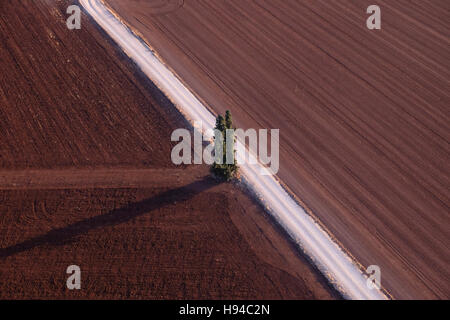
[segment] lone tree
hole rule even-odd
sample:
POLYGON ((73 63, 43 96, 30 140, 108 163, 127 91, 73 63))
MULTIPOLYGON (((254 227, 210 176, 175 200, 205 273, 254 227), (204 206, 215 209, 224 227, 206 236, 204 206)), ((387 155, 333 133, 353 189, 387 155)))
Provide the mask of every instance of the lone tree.
POLYGON ((221 114, 216 118, 215 135, 216 155, 218 150, 222 150, 222 155, 221 159, 217 157, 211 167, 212 174, 218 178, 225 181, 229 181, 238 176, 238 168, 235 156, 235 141, 234 130, 232 120, 231 112, 227 110, 224 118, 221 114))
POLYGON ((233 126, 231 113, 228 109, 225 114, 225 125, 227 129, 234 129, 233 126))

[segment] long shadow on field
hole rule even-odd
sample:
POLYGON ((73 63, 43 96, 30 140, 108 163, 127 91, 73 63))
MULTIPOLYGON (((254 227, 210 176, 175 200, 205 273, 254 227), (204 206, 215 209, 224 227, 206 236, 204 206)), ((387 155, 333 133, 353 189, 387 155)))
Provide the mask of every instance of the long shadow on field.
POLYGON ((43 245, 49 245, 54 246, 63 245, 72 241, 76 237, 98 228, 106 227, 124 223, 139 216, 150 212, 156 209, 175 203, 186 201, 218 184, 211 177, 207 176, 200 180, 184 186, 164 192, 153 197, 136 203, 129 204, 121 208, 115 209, 103 215, 97 216, 83 220, 62 228, 55 229, 44 235, 33 238, 9 247, 0 249, 0 258, 5 258, 34 248, 43 245))

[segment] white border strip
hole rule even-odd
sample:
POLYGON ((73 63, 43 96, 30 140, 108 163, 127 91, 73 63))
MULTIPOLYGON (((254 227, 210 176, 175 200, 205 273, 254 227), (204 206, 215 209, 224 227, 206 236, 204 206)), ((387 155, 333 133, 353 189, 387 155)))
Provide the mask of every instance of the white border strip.
MULTIPOLYGON (((344 297, 350 299, 388 299, 380 290, 369 289, 366 283, 367 278, 347 254, 342 251, 339 247, 330 237, 288 194, 273 176, 261 174, 262 170, 268 170, 260 164, 254 165, 246 164, 239 166, 244 180, 256 194, 268 210, 306 254, 307 254, 320 270, 344 297)), ((211 129, 215 126, 215 117, 154 54, 151 49, 120 21, 113 14, 100 0, 80 0, 81 4, 95 20, 158 87, 163 91, 179 110, 191 123, 202 121, 204 130, 211 129)))

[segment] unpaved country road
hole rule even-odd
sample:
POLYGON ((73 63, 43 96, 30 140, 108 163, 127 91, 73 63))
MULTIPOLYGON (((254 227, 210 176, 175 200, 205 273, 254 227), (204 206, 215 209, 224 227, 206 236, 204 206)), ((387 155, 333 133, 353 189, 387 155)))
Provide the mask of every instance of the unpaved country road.
POLYGON ((379 1, 382 11, 382 31, 369 31, 365 26, 367 1, 185 1, 184 5, 169 12, 148 14, 137 1, 107 0, 108 4, 149 42, 166 63, 217 113, 230 108, 239 127, 248 128, 281 128, 281 167, 279 176, 300 199, 365 267, 376 264, 381 267, 383 285, 397 298, 450 298, 449 249, 449 139, 449 44, 448 23, 445 15, 449 2, 439 0, 421 1, 379 1))

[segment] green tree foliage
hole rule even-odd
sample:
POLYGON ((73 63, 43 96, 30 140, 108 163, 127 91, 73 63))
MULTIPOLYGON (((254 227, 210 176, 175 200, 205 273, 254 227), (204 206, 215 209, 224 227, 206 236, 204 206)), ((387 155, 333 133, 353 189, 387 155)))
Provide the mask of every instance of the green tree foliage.
MULTIPOLYGON (((219 130, 222 134, 223 140, 223 159, 222 164, 214 162, 211 167, 211 171, 213 175, 222 180, 226 181, 230 181, 238 175, 238 168, 237 163, 235 158, 233 164, 227 164, 226 153, 227 148, 227 144, 231 144, 233 152, 235 152, 234 146, 235 142, 234 131, 232 135, 227 138, 227 134, 226 130, 229 129, 234 130, 232 120, 231 112, 227 110, 225 115, 225 119, 221 114, 216 119, 216 124, 215 129, 219 130), (226 141, 229 139, 231 141, 226 141)), ((220 143, 217 138, 215 143, 220 143)))
POLYGON ((216 124, 215 129, 217 129, 223 132, 226 130, 226 123, 224 117, 221 115, 219 115, 216 119, 216 124))
POLYGON ((231 112, 228 110, 227 109, 225 116, 225 125, 227 129, 233 129, 233 126, 231 112))

